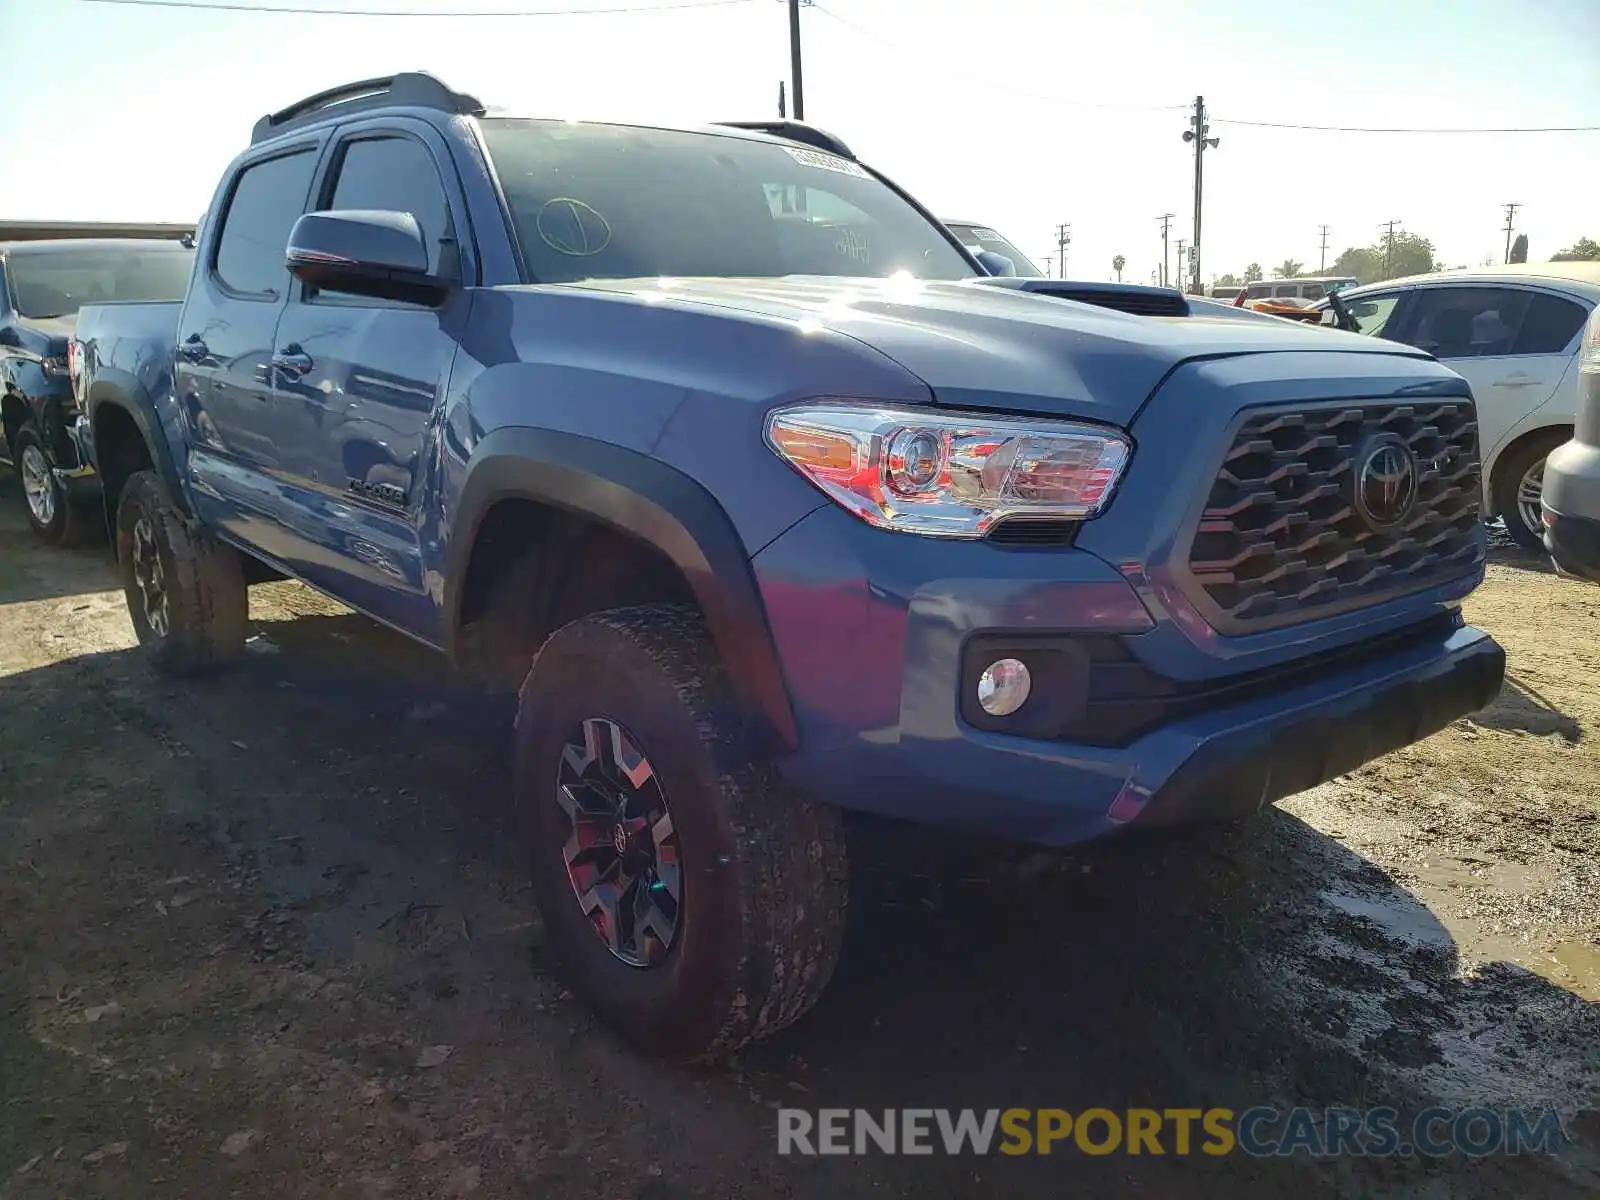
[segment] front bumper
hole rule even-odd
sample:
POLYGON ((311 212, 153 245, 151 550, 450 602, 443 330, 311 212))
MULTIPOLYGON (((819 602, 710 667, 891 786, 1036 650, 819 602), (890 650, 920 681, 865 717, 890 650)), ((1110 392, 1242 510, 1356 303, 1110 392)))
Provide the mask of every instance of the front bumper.
MULTIPOLYGON (((1140 826, 1198 821, 1243 814, 1353 769, 1367 761, 1431 734, 1491 702, 1504 679, 1504 653, 1486 633, 1463 625, 1452 600, 1419 596, 1396 608, 1373 609, 1357 648, 1386 639, 1377 652, 1338 658, 1300 672, 1318 648, 1315 629, 1298 629, 1299 650, 1282 649, 1268 685, 1220 694, 1122 738, 1024 737, 975 727, 959 711, 969 648, 977 637, 1113 636, 1151 660, 1188 667, 1124 578, 1090 553, 1069 549, 1001 551, 983 545, 941 543, 866 530, 844 514, 816 513, 757 557, 756 567, 801 734, 801 748, 778 764, 787 780, 811 796, 839 807, 1047 845, 1068 845, 1140 826), (863 559, 879 564, 870 581, 858 570, 863 559)), ((1211 686, 1232 673, 1184 686, 1211 686)))
POLYGON ((1558 570, 1563 574, 1579 579, 1600 583, 1600 520, 1560 515, 1545 507, 1543 514, 1545 546, 1558 570))
POLYGON ((1543 487, 1544 543, 1556 566, 1563 572, 1574 577, 1600 582, 1600 448, 1575 439, 1556 449, 1547 459, 1543 487))

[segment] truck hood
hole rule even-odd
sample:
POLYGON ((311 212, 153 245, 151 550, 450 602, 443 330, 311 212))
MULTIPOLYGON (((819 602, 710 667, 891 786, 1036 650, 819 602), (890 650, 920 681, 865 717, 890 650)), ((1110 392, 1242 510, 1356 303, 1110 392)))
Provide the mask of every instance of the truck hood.
POLYGON ((803 333, 839 333, 877 350, 928 384, 937 403, 958 407, 1063 414, 1125 426, 1169 371, 1188 360, 1274 352, 1372 353, 1427 357, 1394 343, 1289 322, 1259 323, 1199 316, 1173 317, 1137 316, 1089 304, 989 285, 983 281, 929 282, 906 279, 854 279, 791 277, 782 279, 600 280, 565 286, 628 295, 653 304, 733 310, 759 318, 794 323, 803 333))

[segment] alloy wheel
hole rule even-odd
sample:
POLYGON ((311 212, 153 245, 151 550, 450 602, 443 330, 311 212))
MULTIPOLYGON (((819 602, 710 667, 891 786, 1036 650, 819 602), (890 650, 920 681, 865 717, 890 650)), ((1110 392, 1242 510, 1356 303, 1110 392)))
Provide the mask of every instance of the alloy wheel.
POLYGON ((632 735, 618 722, 601 716, 585 719, 564 745, 556 783, 556 800, 567 821, 568 834, 562 849, 568 880, 582 912, 611 954, 632 967, 647 968, 663 962, 676 937, 682 912, 682 876, 677 837, 667 799, 653 767, 632 735))
POLYGON ((37 445, 29 444, 22 449, 20 457, 20 469, 26 501, 34 519, 40 526, 49 526, 55 519, 57 508, 56 485, 51 471, 42 451, 37 445))
POLYGON ((1542 537, 1542 485, 1545 462, 1542 458, 1527 470, 1519 482, 1516 499, 1517 514, 1526 527, 1535 534, 1542 537))
POLYGON ((144 618, 151 631, 158 637, 164 638, 168 635, 170 624, 169 600, 164 571, 158 546, 148 518, 141 516, 134 525, 132 544, 131 564, 135 584, 140 594, 144 618))

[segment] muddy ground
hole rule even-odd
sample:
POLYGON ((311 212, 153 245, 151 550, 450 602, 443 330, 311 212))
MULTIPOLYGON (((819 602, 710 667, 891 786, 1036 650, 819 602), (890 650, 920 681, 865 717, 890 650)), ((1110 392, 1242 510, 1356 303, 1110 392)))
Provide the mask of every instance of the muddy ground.
POLYGON ((180 687, 141 667, 103 546, 62 553, 32 544, 10 479, 0 486, 0 1197, 828 1197, 904 1196, 1579 1197, 1600 1190, 1600 591, 1554 578, 1539 560, 1502 548, 1468 612, 1509 647, 1512 679, 1487 712, 1236 828, 1021 862, 883 828, 859 836, 851 934, 833 989, 804 1022, 724 1070, 685 1071, 642 1062, 596 1026, 541 955, 540 926, 505 832, 507 707, 464 691, 426 654, 292 583, 254 589, 255 652, 229 677, 180 687), (774 1154, 777 1107, 1347 1106, 1557 1107, 1572 1142, 1560 1156, 1322 1161, 1136 1157, 783 1159, 774 1154))

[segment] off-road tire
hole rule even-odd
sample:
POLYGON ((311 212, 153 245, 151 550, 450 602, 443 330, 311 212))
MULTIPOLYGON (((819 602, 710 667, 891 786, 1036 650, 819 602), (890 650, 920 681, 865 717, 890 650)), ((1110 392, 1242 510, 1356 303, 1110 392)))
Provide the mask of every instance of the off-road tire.
POLYGON ((581 996, 618 1032, 645 1052, 678 1061, 716 1060, 791 1023, 810 1008, 831 978, 843 935, 848 892, 844 830, 838 811, 808 802, 784 785, 756 749, 700 616, 688 606, 660 604, 608 610, 572 622, 554 632, 540 648, 520 692, 516 733, 518 811, 548 941, 581 996), (562 858, 563 823, 556 797, 559 763, 568 735, 590 717, 606 717, 625 727, 651 762, 672 812, 682 863, 683 903, 677 932, 663 961, 646 969, 615 958, 580 909, 562 858))
POLYGON ((155 668, 170 675, 197 674, 227 666, 242 656, 247 629, 248 593, 238 553, 192 524, 176 506, 161 478, 154 471, 140 471, 127 480, 117 505, 116 544, 118 564, 136 636, 155 668), (147 521, 163 573, 168 609, 166 634, 156 631, 147 617, 144 596, 135 574, 134 532, 141 520, 147 521))
POLYGON ((51 459, 37 425, 30 421, 19 427, 11 441, 10 450, 17 483, 29 525, 40 539, 48 544, 61 546, 74 545, 83 539, 85 522, 64 485, 51 474, 48 481, 53 493, 53 515, 48 522, 40 521, 27 497, 27 482, 24 472, 25 455, 31 450, 40 455, 47 469, 51 459))
POLYGON ((1529 470, 1570 438, 1570 433, 1553 430, 1529 438, 1502 456, 1496 465, 1493 493, 1495 515, 1503 518, 1508 535, 1521 546, 1532 551, 1543 553, 1542 529, 1536 532, 1527 526, 1519 512, 1518 493, 1521 482, 1529 470))

